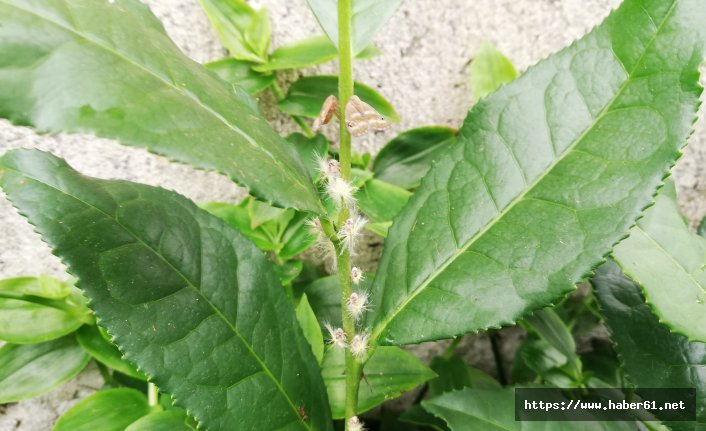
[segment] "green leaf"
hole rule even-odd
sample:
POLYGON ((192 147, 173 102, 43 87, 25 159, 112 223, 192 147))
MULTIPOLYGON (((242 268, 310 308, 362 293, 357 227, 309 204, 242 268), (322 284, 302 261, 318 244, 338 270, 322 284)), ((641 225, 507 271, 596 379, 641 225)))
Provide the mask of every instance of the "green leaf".
MULTIPOLYGON (((263 8, 256 12, 246 30, 245 35, 245 42, 255 55, 262 59, 267 60, 268 56, 271 34, 271 28, 269 18, 266 9, 263 8)), ((228 0, 231 4, 232 4, 232 0, 228 0)))
POLYGON ((0 340, 11 343, 19 344, 36 343, 55 339, 73 332, 85 323, 92 322, 92 317, 79 290, 71 286, 46 276, 42 276, 38 278, 28 277, 13 278, 0 281, 0 340))
POLYGON ((512 373, 512 381, 518 383, 532 382, 536 375, 545 379, 550 371, 559 368, 567 363, 567 357, 546 341, 541 339, 531 338, 526 338, 519 347, 514 359, 512 373))
POLYGON ((402 188, 377 179, 370 179, 354 194, 359 208, 371 221, 378 223, 390 222, 399 212, 409 200, 411 193, 402 188))
POLYGON ((68 381, 78 374, 88 363, 90 358, 76 342, 72 335, 38 344, 19 345, 6 344, 0 348, 0 404, 32 398, 42 394, 68 381))
POLYGON ((668 423, 675 431, 690 430, 702 430, 706 420, 706 381, 703 377, 706 372, 706 343, 690 342, 685 337, 670 332, 667 327, 663 326, 645 302, 639 286, 622 274, 618 266, 610 261, 599 268, 592 282, 615 347, 630 381, 639 388, 695 388, 697 393, 696 417, 698 425, 691 423, 668 423))
POLYGON ((429 381, 429 391, 432 396, 438 395, 465 387, 471 387, 472 383, 469 368, 463 359, 457 356, 453 355, 447 358, 442 356, 435 357, 430 364, 430 369, 436 373, 438 377, 429 381))
MULTIPOLYGON (((352 34, 351 41, 354 54, 360 53, 373 39, 375 34, 390 18, 401 4, 403 0, 356 0, 351 2, 352 6, 352 15, 351 20, 352 34)), ((320 25, 334 44, 338 47, 338 17, 337 8, 338 2, 334 0, 307 0, 320 25)))
POLYGON ((140 392, 133 389, 120 388, 100 391, 82 400, 67 411, 57 422, 51 431, 123 431, 132 423, 149 413, 150 409, 145 396, 140 392))
POLYGON ((531 68, 525 74, 476 104, 469 114, 456 142, 429 172, 390 229, 372 291, 368 325, 373 327, 371 340, 387 344, 405 344, 445 338, 511 323, 530 311, 551 305, 573 288, 627 232, 651 199, 690 133, 701 92, 697 77, 706 38, 706 10, 698 0, 644 3, 639 0, 626 0, 606 21, 582 39, 531 68))
POLYGON ((576 351, 576 345, 570 329, 553 309, 549 308, 538 310, 533 314, 525 317, 525 321, 538 336, 561 354, 568 367, 571 372, 571 377, 575 380, 580 380, 582 375, 582 365, 576 351))
POLYGON ((291 260, 284 263, 275 267, 281 282, 283 286, 289 286, 301 273, 303 269, 304 263, 300 260, 291 260))
MULTIPOLYGON (((327 36, 321 35, 298 41, 292 44, 284 46, 278 48, 271 54, 268 62, 254 67, 255 71, 264 72, 291 69, 299 69, 313 66, 328 62, 334 59, 338 56, 338 50, 332 43, 327 36)), ((371 45, 357 55, 357 59, 367 59, 380 54, 380 51, 373 45, 371 45)))
POLYGON ((264 251, 274 252, 280 259, 285 260, 291 259, 315 244, 316 238, 310 233, 306 224, 307 214, 290 209, 284 210, 276 208, 255 200, 251 197, 247 197, 241 203, 234 205, 226 203, 212 202, 200 205, 203 209, 220 218, 254 242, 257 247, 264 251))
POLYGON ((191 421, 182 411, 164 411, 151 413, 139 419, 128 426, 124 431, 196 431, 195 427, 191 425, 191 421))
POLYGON ((262 74, 251 69, 256 63, 249 62, 230 58, 225 58, 205 65, 206 68, 216 73, 219 77, 227 82, 241 87, 250 94, 254 95, 270 87, 275 81, 276 77, 272 74, 262 74))
POLYGON ((267 54, 269 49, 270 33, 270 26, 265 9, 257 12, 244 1, 240 0, 199 0, 206 14, 217 33, 222 43, 233 57, 239 60, 251 61, 259 63, 267 62, 267 54))
POLYGON ((320 325, 308 301, 306 294, 304 294, 296 308, 296 316, 299 323, 301 325, 304 336, 311 347, 313 353, 316 358, 318 363, 321 364, 323 359, 324 351, 324 340, 320 325))
POLYGON ((373 163, 373 170, 376 178, 396 185, 406 189, 415 188, 433 164, 455 141, 456 130, 444 127, 424 127, 409 130, 400 134, 390 141, 380 150, 373 163))
POLYGON ((515 403, 514 388, 508 388, 492 390, 466 388, 461 390, 447 393, 441 396, 422 401, 422 406, 429 412, 440 418, 444 419, 452 431, 559 431, 572 430, 576 431, 591 430, 599 431, 635 430, 635 424, 628 422, 582 422, 560 421, 552 422, 530 421, 515 421, 515 403))
POLYGON ((338 53, 337 49, 326 36, 318 36, 295 42, 296 43, 278 48, 272 53, 268 62, 255 68, 258 72, 265 72, 277 70, 294 69, 309 67, 327 62, 337 57, 338 53))
POLYGON ((415 404, 404 412, 398 419, 402 422, 428 427, 436 431, 448 431, 449 429, 445 422, 423 409, 420 404, 415 404))
POLYGON ((0 184, 11 201, 28 219, 78 280, 78 285, 92 301, 92 308, 128 361, 134 364, 209 430, 230 429, 235 421, 245 428, 276 429, 301 423, 297 405, 302 402, 311 407, 310 421, 299 428, 330 430, 328 407, 318 366, 296 320, 291 302, 285 295, 272 265, 245 237, 174 192, 129 182, 97 180, 80 175, 59 158, 36 150, 14 150, 0 158, 0 184))
POLYGON ((320 322, 326 322, 335 327, 339 327, 342 325, 341 310, 341 296, 338 281, 338 274, 319 278, 304 287, 304 291, 312 308, 320 322))
POLYGON ((0 280, 0 295, 7 297, 31 296, 50 299, 64 299, 76 290, 72 285, 46 275, 41 275, 38 277, 19 277, 0 280))
POLYGON ((98 361, 115 370, 134 378, 142 380, 146 380, 146 376, 138 371, 134 366, 123 359, 123 356, 118 349, 108 340, 97 325, 84 325, 76 334, 76 338, 78 342, 85 351, 98 361))
MULTIPOLYGON (((412 389, 430 379, 435 377, 434 373, 412 354, 397 347, 379 347, 365 365, 363 371, 365 377, 361 383, 359 391, 358 408, 358 413, 362 413, 388 400, 395 398, 401 394, 412 389)), ((322 372, 328 393, 331 409, 334 419, 340 419, 345 417, 345 355, 343 349, 332 347, 325 352, 322 368, 322 372)))
POLYGON ((384 238, 386 237, 390 226, 392 225, 392 221, 386 222, 374 222, 365 224, 365 229, 371 232, 384 238))
POLYGON ((295 153, 273 129, 259 112, 256 102, 243 91, 225 82, 181 53, 165 33, 161 24, 144 4, 136 0, 122 0, 118 3, 89 0, 70 0, 42 1, 17 0, 0 2, 0 58, 0 116, 20 125, 31 125, 43 133, 67 132, 92 133, 102 137, 116 139, 127 145, 145 148, 150 151, 193 166, 226 174, 260 198, 284 206, 319 212, 322 208, 317 193, 295 153))
POLYGON ((630 236, 616 247, 613 252, 616 262, 628 276, 642 286, 648 303, 663 324, 675 332, 685 336, 692 341, 706 342, 706 239, 691 232, 681 215, 676 200, 676 193, 673 182, 669 182, 656 199, 656 204, 645 212, 644 216, 630 232, 630 236))
POLYGON ((517 77, 517 73, 511 61, 507 58, 491 44, 484 41, 478 49, 471 64, 471 89, 473 94, 477 100, 481 99, 517 77))
MULTIPOLYGON (((300 78, 289 87, 285 98, 278 103, 278 107, 284 112, 291 115, 302 116, 313 118, 317 117, 326 98, 330 95, 338 94, 338 78, 334 76, 311 76, 300 78)), ((387 100, 371 87, 355 82, 354 87, 354 93, 384 116, 388 120, 394 122, 399 121, 399 116, 387 100)))
POLYGON ((308 170, 311 179, 315 180, 320 174, 318 170, 318 166, 317 158, 328 158, 329 142, 323 135, 318 134, 311 139, 300 133, 294 133, 286 136, 287 141, 292 144, 299 155, 300 159, 308 170))

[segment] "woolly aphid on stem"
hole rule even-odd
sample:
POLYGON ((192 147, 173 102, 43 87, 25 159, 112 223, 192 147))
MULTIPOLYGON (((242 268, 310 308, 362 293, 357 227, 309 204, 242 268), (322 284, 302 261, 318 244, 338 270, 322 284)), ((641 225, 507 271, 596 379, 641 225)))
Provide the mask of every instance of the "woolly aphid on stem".
POLYGON ((323 157, 317 154, 315 157, 315 160, 317 164, 317 170, 319 173, 319 177, 320 181, 327 183, 331 182, 335 179, 340 177, 340 164, 336 159, 323 157))
POLYGON ((336 206, 337 208, 350 207, 355 203, 354 193, 357 191, 357 187, 354 186, 340 177, 336 177, 326 183, 326 192, 336 206))
POLYGON ((329 334, 329 338, 327 340, 328 343, 336 347, 346 348, 347 344, 347 337, 343 329, 339 327, 340 328, 335 328, 328 323, 324 323, 324 325, 329 334))
POLYGON ((364 425, 357 416, 352 416, 347 422, 348 430, 351 431, 365 431, 366 429, 364 425))
POLYGON ((346 306, 349 314, 355 322, 359 322, 364 312, 370 310, 368 299, 369 301, 369 296, 367 292, 353 292, 349 297, 346 306))
POLYGON ((355 255, 355 249, 364 228, 367 223, 367 219, 359 214, 353 214, 350 218, 346 220, 339 230, 337 234, 338 237, 341 242, 342 249, 347 249, 351 255, 355 255))
POLYGON ((363 359, 366 355, 368 350, 368 346, 370 334, 367 331, 362 333, 354 335, 354 336, 349 345, 349 349, 351 353, 355 358, 359 360, 363 359))
POLYGON ((357 267, 353 266, 355 267, 352 267, 350 272, 350 276, 352 283, 356 286, 360 284, 360 282, 364 280, 364 275, 361 269, 357 267))

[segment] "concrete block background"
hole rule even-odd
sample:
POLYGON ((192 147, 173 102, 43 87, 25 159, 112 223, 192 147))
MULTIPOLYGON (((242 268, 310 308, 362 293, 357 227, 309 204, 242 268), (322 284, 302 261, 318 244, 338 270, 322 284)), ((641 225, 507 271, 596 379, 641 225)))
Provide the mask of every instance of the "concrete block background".
MULTIPOLYGON (((620 0, 407 0, 374 41, 384 54, 374 59, 355 64, 356 79, 377 89, 393 103, 402 118, 389 132, 353 144, 360 149, 375 151, 388 139, 406 129, 426 125, 460 126, 473 99, 470 91, 468 63, 482 40, 490 40, 522 70, 568 44, 600 22, 620 0)), ((195 171, 186 166, 172 164, 143 150, 125 147, 111 141, 83 135, 39 136, 27 128, 15 127, 0 119, 0 153, 12 148, 35 147, 54 152, 85 174, 106 178, 117 178, 157 185, 177 191, 197 201, 218 200, 237 202, 244 193, 236 186, 218 174, 195 171)), ((0 193, 0 278, 48 273, 64 279, 64 268, 0 193)), ((196 0, 147 0, 153 11, 163 22, 168 33, 187 55, 200 63, 221 58, 225 53, 196 0)), ((42 431, 50 429, 56 417, 78 400, 99 387, 102 382, 96 370, 92 368, 75 381, 38 399, 0 407, 0 430, 42 431)), ((700 122, 688 148, 675 171, 683 211, 693 223, 706 215, 706 121, 703 108, 700 122)), ((273 25, 273 45, 278 46, 321 32, 304 0, 251 0, 254 7, 267 6, 273 25)), ((286 133, 297 130, 289 119, 276 113, 270 93, 261 96, 262 109, 279 132, 286 133)), ((301 72, 306 75, 335 72, 337 65, 333 62, 301 72)), ((281 76, 283 86, 297 78, 298 71, 281 76)))

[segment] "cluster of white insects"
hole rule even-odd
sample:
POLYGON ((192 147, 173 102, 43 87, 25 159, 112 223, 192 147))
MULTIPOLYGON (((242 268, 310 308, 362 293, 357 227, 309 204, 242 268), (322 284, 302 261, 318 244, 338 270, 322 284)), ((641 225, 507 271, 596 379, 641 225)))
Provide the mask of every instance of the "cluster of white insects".
MULTIPOLYGON (((358 212, 354 195, 357 189, 341 176, 339 161, 318 156, 319 181, 338 210, 347 209, 349 217, 337 227, 336 235, 341 251, 347 250, 351 257, 355 255, 358 242, 368 220, 358 212)), ((328 342, 335 348, 348 349, 357 360, 363 360, 368 352, 370 332, 360 327, 363 314, 370 309, 368 292, 359 288, 361 282, 364 278, 364 272, 354 265, 349 274, 354 290, 348 298, 345 305, 348 315, 353 321, 357 329, 350 339, 343 328, 333 326, 327 323, 325 327, 329 333, 328 342)), ((345 108, 345 121, 346 127, 351 135, 357 137, 365 135, 370 131, 376 131, 388 129, 390 124, 380 113, 356 96, 352 96, 345 108)), ((335 96, 330 96, 325 100, 320 113, 313 126, 315 132, 335 118, 341 119, 338 102, 335 96)), ((330 237, 325 233, 320 219, 314 218, 308 222, 317 238, 317 245, 324 255, 331 256, 337 251, 330 237)), ((365 427, 358 417, 354 416, 349 419, 347 424, 350 431, 364 431, 365 427)))

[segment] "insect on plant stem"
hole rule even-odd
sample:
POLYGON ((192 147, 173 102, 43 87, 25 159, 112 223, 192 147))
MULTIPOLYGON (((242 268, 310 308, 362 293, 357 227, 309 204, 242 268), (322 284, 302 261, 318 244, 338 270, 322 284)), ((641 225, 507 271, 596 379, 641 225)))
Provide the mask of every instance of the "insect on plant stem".
MULTIPOLYGON (((339 84, 338 93, 339 106, 345 107, 354 92, 353 79, 353 56, 351 38, 352 8, 351 0, 338 0, 338 7, 339 84)), ((355 323, 352 316, 347 312, 346 305, 352 291, 352 282, 350 277, 351 265, 350 251, 342 246, 337 255, 338 262, 339 282, 341 293, 341 310, 344 330, 349 340, 352 340, 355 335, 355 323)), ((346 420, 346 429, 350 431, 350 420, 357 415, 358 392, 360 381, 359 375, 362 367, 359 361, 347 349, 346 354, 346 406, 345 410, 346 420)), ((346 125, 345 110, 341 109, 341 117, 339 125, 339 159, 341 176, 346 182, 350 182, 351 166, 351 136, 346 125)), ((339 213, 337 226, 341 227, 350 216, 350 208, 343 205, 339 213)))

